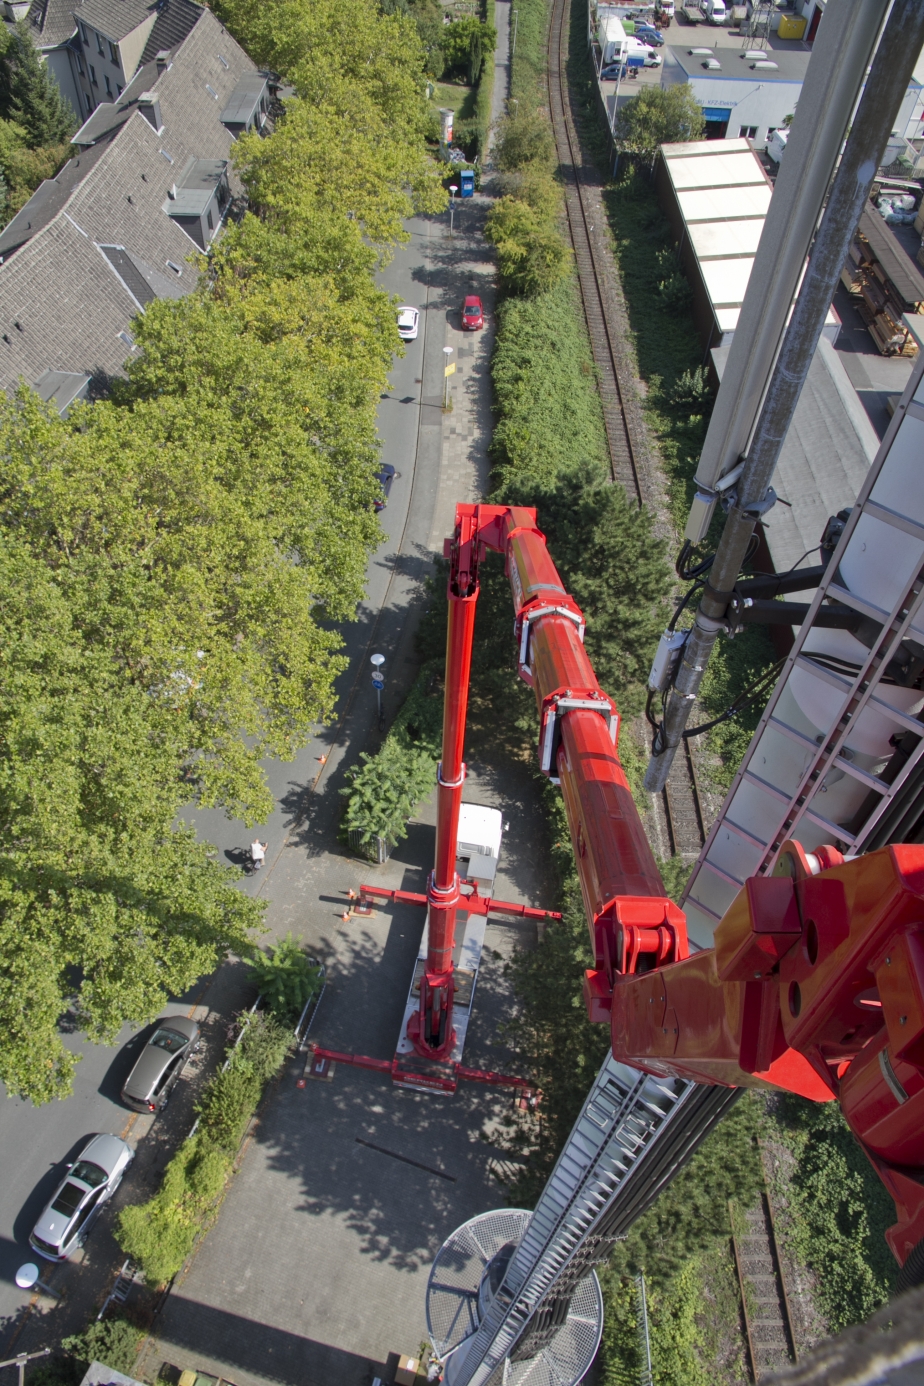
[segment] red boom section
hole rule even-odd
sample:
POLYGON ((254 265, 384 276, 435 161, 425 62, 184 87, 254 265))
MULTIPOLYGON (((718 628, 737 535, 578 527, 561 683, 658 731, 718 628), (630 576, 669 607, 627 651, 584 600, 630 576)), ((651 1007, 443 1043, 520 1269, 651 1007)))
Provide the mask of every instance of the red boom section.
POLYGON ((442 759, 438 777, 438 808, 435 864, 428 883, 428 953, 417 1012, 411 1018, 407 1033, 419 1053, 438 1060, 452 1051, 452 958, 457 910, 465 901, 455 869, 458 820, 465 774, 463 751, 479 561, 486 547, 504 553, 514 598, 520 674, 535 690, 540 717, 540 762, 545 772, 562 785, 575 855, 578 860, 595 961, 587 980, 587 1002, 595 1019, 607 1019, 615 975, 687 956, 684 914, 667 898, 617 754, 618 714, 614 702, 601 689, 582 645, 584 622, 581 611, 566 590, 537 527, 535 509, 459 505, 453 539, 447 542, 449 611, 442 759))

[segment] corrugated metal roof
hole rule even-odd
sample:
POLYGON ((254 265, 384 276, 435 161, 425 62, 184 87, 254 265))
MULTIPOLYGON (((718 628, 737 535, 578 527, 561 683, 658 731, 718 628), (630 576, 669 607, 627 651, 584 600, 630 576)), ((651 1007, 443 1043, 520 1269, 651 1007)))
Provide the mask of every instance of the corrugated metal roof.
POLYGON ((741 187, 716 189, 712 188, 677 192, 677 201, 687 225, 695 222, 727 220, 738 218, 766 217, 773 189, 765 183, 741 187))
POLYGON ((688 228, 690 241, 700 261, 708 259, 727 258, 745 255, 754 257, 764 224, 764 218, 757 218, 696 224, 688 228))
POLYGON ((711 189, 751 185, 767 185, 766 175, 752 150, 730 153, 718 152, 711 158, 696 157, 668 158, 668 171, 677 192, 697 188, 711 189))
POLYGON ((879 214, 868 209, 861 214, 859 230, 866 239, 893 286, 902 297, 906 311, 924 301, 924 277, 895 238, 888 225, 879 214))

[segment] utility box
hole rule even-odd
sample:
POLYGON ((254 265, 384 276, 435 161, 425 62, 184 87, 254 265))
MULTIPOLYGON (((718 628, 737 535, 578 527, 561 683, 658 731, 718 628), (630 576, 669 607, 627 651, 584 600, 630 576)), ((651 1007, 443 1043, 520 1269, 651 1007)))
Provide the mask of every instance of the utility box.
POLYGON ((418 1359, 402 1355, 399 1359, 394 1378, 395 1386, 415 1386, 420 1364, 418 1359))
POLYGON ((474 196, 475 184, 475 175, 473 169, 462 169, 459 175, 460 187, 460 196, 463 198, 470 198, 474 196))
POLYGON ((488 893, 492 890, 498 864, 503 830, 502 814, 499 810, 479 805, 462 803, 460 810, 457 844, 456 869, 460 877, 475 881, 479 887, 487 887, 488 893))
POLYGON ((807 22, 804 16, 780 15, 778 35, 781 39, 800 40, 804 37, 807 22))

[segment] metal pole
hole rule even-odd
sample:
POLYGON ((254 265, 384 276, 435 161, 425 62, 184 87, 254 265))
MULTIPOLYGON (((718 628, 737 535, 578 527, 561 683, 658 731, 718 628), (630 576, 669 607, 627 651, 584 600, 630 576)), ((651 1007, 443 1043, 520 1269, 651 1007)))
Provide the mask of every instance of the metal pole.
POLYGON ((518 19, 518 9, 513 9, 514 21, 514 29, 511 47, 511 61, 515 53, 518 19))
POLYGON ((9 1366, 14 1365, 18 1367, 18 1386, 24 1386, 24 1374, 27 1363, 31 1360, 47 1356, 51 1353, 51 1348, 47 1347, 34 1353, 20 1354, 17 1357, 0 1362, 0 1369, 9 1366))
POLYGON ((852 238, 924 38, 924 9, 919 0, 895 0, 872 66, 811 255, 804 280, 763 405, 748 457, 745 461, 696 620, 686 643, 674 687, 670 693, 657 747, 646 772, 645 787, 654 792, 664 787, 717 635, 723 629, 727 607, 759 515, 766 508, 769 484, 823 327, 824 321, 852 238))
MULTIPOLYGON (((685 537, 693 544, 705 537, 716 504, 715 482, 736 466, 749 441, 824 201, 888 5, 888 0, 829 0, 801 90, 797 110, 754 261, 719 393, 713 410, 695 480, 698 487, 685 537)), ((895 92, 903 96, 906 89, 895 77, 895 92)))

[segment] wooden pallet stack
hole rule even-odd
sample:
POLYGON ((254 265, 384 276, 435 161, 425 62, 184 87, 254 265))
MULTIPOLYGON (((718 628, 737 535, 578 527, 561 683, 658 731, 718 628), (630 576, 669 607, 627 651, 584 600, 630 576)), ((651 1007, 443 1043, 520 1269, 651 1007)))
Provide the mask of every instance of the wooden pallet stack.
POLYGON ((884 355, 915 356, 919 348, 903 319, 906 313, 919 313, 924 305, 924 277, 892 233, 887 223, 869 207, 862 215, 841 276, 842 283, 858 301, 857 307, 879 351, 884 355))

